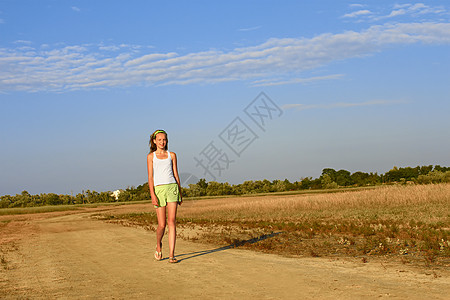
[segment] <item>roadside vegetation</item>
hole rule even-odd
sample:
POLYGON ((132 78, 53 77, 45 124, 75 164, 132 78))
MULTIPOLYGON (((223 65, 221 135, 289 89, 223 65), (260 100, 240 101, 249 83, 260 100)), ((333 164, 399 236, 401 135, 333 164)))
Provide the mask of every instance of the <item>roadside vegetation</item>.
MULTIPOLYGON (((197 200, 186 202, 179 211, 178 219, 179 237, 190 241, 215 244, 220 247, 240 247, 264 252, 290 256, 331 257, 356 257, 364 263, 374 257, 388 257, 397 259, 406 264, 420 264, 428 266, 450 266, 450 187, 449 183, 422 185, 398 185, 382 186, 372 189, 319 194, 278 195, 259 197, 238 197, 207 200, 197 200)), ((150 230, 155 230, 157 223, 156 214, 152 212, 117 215, 99 215, 98 218, 128 226, 140 226, 150 230)))

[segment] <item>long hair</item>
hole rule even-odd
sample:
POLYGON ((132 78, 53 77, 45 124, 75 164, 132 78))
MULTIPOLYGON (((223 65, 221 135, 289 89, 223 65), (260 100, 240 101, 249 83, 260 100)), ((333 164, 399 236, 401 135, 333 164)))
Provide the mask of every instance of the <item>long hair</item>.
POLYGON ((168 151, 168 137, 167 133, 163 130, 156 130, 152 135, 151 133, 149 145, 150 145, 150 153, 151 153, 157 150, 157 147, 154 141, 155 138, 158 133, 164 133, 166 136, 167 142, 164 150, 168 151))

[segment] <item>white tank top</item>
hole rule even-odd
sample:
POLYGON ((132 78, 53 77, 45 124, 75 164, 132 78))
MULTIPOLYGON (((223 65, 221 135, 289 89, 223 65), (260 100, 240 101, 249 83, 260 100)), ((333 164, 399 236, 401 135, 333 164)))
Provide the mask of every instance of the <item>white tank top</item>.
POLYGON ((173 167, 171 156, 169 151, 167 151, 168 157, 169 158, 163 159, 158 159, 154 151, 153 160, 153 176, 154 186, 162 185, 165 184, 176 183, 176 181, 173 172, 173 167))

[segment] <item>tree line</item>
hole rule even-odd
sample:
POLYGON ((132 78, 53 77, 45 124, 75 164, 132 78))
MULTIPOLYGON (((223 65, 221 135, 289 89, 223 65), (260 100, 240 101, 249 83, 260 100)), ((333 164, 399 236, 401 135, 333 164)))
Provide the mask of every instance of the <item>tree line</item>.
MULTIPOLYGON (((191 184, 187 187, 182 187, 183 197, 219 196, 226 195, 237 195, 305 190, 318 189, 332 189, 342 187, 352 187, 371 186, 385 184, 406 184, 411 183, 420 184, 441 183, 450 182, 450 167, 431 166, 403 167, 395 167, 384 174, 357 172, 352 173, 346 170, 335 170, 331 168, 322 169, 322 174, 318 178, 306 177, 292 183, 288 179, 271 181, 267 180, 245 181, 239 184, 232 185, 227 182, 223 183, 212 181, 208 182, 204 179, 200 179, 196 184, 191 184)), ((150 200, 149 185, 145 183, 136 187, 130 187, 120 192, 117 198, 109 191, 105 192, 99 192, 87 190, 75 195, 60 195, 53 193, 32 195, 26 191, 14 196, 6 195, 0 197, 0 208, 28 207, 52 205, 69 205, 93 203, 124 202, 150 200)))

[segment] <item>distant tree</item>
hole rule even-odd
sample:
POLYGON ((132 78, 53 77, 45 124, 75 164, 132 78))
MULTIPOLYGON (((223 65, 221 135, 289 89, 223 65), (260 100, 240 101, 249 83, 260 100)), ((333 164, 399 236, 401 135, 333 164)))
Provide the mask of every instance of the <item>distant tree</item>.
POLYGON ((301 178, 299 186, 302 190, 310 189, 312 185, 312 177, 304 177, 306 178, 301 178))
POLYGON ((208 185, 208 182, 206 182, 206 179, 202 178, 197 182, 197 185, 202 189, 206 189, 208 185))
POLYGON ((0 208, 6 208, 10 207, 10 206, 13 202, 13 197, 9 195, 4 195, 6 196, 1 196, 0 199, 0 208))
POLYGON ((387 182, 392 182, 409 181, 413 179, 418 177, 420 173, 420 167, 418 166, 414 168, 409 167, 401 168, 394 166, 394 168, 387 172, 384 177, 387 182))
POLYGON ((200 191, 197 185, 198 184, 189 184, 189 188, 186 188, 183 193, 183 196, 186 197, 199 197, 200 195, 200 191))
POLYGON ((340 186, 349 186, 353 184, 353 181, 351 177, 351 173, 349 171, 345 170, 340 170, 336 172, 334 181, 340 186))
POLYGON ((351 178, 354 183, 355 184, 359 186, 363 186, 367 184, 368 184, 369 174, 367 173, 361 172, 359 171, 352 174, 351 173, 351 178))
POLYGON ((208 182, 206 182, 206 179, 202 178, 197 182, 198 191, 199 189, 200 196, 205 196, 207 193, 208 182))
POLYGON ((270 181, 266 179, 265 178, 262 182, 262 188, 261 192, 266 193, 271 192, 272 190, 272 185, 270 181))
POLYGON ((423 184, 427 184, 436 183, 434 184, 443 183, 450 183, 450 171, 442 172, 437 170, 433 170, 426 175, 419 175, 417 179, 416 178, 416 183, 423 184))
POLYGON ((286 191, 286 185, 284 181, 278 180, 274 180, 272 183, 273 186, 273 190, 276 192, 281 192, 286 191))
POLYGON ((221 183, 221 187, 222 195, 231 195, 233 194, 233 190, 232 185, 231 185, 227 182, 223 183, 221 183))
POLYGON ((322 188, 327 189, 333 189, 338 188, 338 184, 332 180, 330 175, 326 174, 323 174, 321 177, 321 182, 322 188))
POLYGON ((42 194, 41 197, 42 201, 44 205, 58 205, 63 204, 60 198, 57 194, 53 193, 48 193, 50 194, 42 194))
POLYGON ((60 200, 62 204, 67 205, 76 203, 75 202, 75 197, 74 197, 70 195, 59 195, 60 200))
POLYGON ((214 196, 221 195, 221 184, 215 181, 210 181, 207 186, 206 189, 206 195, 210 196, 214 196))
MULTIPOLYGON (((97 202, 102 203, 116 202, 115 197, 112 196, 111 192, 107 192, 109 191, 105 192, 100 192, 98 195, 97 202)), ((137 194, 136 195, 135 193, 134 198, 136 198, 137 194)))
POLYGON ((366 184, 371 185, 375 185, 381 183, 382 183, 382 177, 377 174, 376 172, 374 173, 371 172, 366 180, 366 184))
POLYGON ((319 178, 313 179, 311 182, 311 189, 321 189, 322 187, 322 181, 320 176, 319 178))
POLYGON ((136 194, 135 194, 131 192, 127 189, 121 192, 118 197, 118 201, 121 202, 135 201, 136 199, 136 194))
POLYGON ((254 186, 254 182, 250 180, 246 180, 248 181, 244 181, 242 184, 238 185, 240 186, 241 194, 247 194, 256 193, 254 186))
POLYGON ((215 181, 210 181, 212 182, 209 182, 207 187, 206 190, 206 195, 211 196, 228 195, 232 194, 232 188, 229 184, 228 182, 224 183, 220 183, 215 181))
POLYGON ((384 176, 387 183, 388 182, 400 181, 401 176, 399 172, 399 170, 397 166, 394 166, 390 171, 386 172, 384 176))
POLYGON ((99 193, 95 191, 91 191, 88 189, 87 191, 86 189, 85 195, 86 193, 86 197, 87 203, 95 203, 97 199, 98 194, 99 193))
POLYGON ((326 168, 322 170, 322 175, 320 176, 327 175, 328 175, 332 181, 336 181, 336 173, 337 173, 334 169, 330 168, 326 168))
MULTIPOLYGON (((145 183, 137 187, 135 191, 137 201, 142 200, 147 200, 151 199, 148 183, 148 182, 145 183)), ((183 193, 183 189, 182 187, 182 191, 183 193)), ((183 195, 185 195, 184 192, 183 195)))
POLYGON ((450 167, 441 167, 440 165, 436 165, 434 168, 434 170, 443 172, 450 171, 450 167))
POLYGON ((262 193, 264 187, 264 183, 262 181, 258 180, 252 182, 252 188, 254 193, 262 193))
POLYGON ((287 179, 285 179, 284 182, 285 190, 288 191, 295 190, 296 188, 294 183, 292 183, 287 179))
POLYGON ((11 199, 13 200, 12 203, 10 205, 10 207, 27 207, 32 201, 32 196, 25 190, 20 193, 22 194, 16 194, 16 196, 11 199))
POLYGON ((433 165, 428 165, 430 166, 423 166, 419 167, 419 174, 417 175, 426 175, 433 170, 433 165))
MULTIPOLYGON (((185 187, 181 187, 181 192, 183 196, 183 197, 188 198, 186 197, 191 197, 190 193, 190 189, 185 187)), ((150 199, 149 197, 148 199, 150 199)))
POLYGON ((77 194, 75 198, 75 203, 78 204, 82 204, 86 203, 86 197, 84 191, 81 191, 83 192, 77 194))

